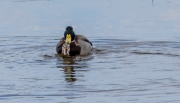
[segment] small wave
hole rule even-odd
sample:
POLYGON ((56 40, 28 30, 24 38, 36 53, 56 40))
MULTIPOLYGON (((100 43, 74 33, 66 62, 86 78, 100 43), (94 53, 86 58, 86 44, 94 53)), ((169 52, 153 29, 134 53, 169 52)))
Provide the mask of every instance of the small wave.
POLYGON ((170 53, 156 52, 151 52, 137 51, 133 51, 129 53, 131 53, 141 55, 161 55, 168 56, 179 57, 180 55, 180 54, 174 54, 170 53))

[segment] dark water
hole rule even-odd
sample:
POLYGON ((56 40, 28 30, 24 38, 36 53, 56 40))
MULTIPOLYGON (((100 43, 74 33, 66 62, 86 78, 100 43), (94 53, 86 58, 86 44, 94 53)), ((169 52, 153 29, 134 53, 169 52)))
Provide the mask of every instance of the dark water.
POLYGON ((73 1, 67 0, 0 0, 0 65, 0 102, 3 103, 85 103, 136 103, 179 103, 180 101, 180 44, 180 5, 180 1, 174 0, 153 0, 153 4, 151 0, 103 0, 99 1, 93 0, 89 1, 77 0, 73 1), (75 63, 68 64, 63 62, 62 58, 55 56, 55 48, 56 44, 63 35, 64 30, 67 25, 72 25, 77 33, 83 34, 89 38, 94 45, 93 54, 88 56, 75 58, 75 63))

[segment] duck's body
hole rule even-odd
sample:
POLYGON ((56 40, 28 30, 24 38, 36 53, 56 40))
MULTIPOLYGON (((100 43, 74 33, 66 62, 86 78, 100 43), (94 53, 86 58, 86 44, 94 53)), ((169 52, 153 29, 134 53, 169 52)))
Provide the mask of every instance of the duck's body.
MULTIPOLYGON (((85 36, 81 35, 77 35, 73 34, 74 35, 69 37, 72 37, 70 41, 67 40, 67 35, 71 35, 71 32, 73 31, 66 33, 67 32, 67 28, 68 28, 67 26, 65 33, 65 37, 61 38, 59 42, 56 47, 56 51, 58 54, 72 56, 83 55, 87 55, 91 53, 92 49, 92 44, 85 36)), ((71 30, 73 30, 72 28, 71 30)))

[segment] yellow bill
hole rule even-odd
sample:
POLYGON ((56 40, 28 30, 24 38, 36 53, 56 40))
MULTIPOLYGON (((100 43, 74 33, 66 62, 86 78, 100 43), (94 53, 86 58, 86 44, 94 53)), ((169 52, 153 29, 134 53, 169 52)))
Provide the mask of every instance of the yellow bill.
POLYGON ((67 33, 65 42, 68 44, 72 43, 71 42, 71 36, 72 35, 68 34, 67 33))

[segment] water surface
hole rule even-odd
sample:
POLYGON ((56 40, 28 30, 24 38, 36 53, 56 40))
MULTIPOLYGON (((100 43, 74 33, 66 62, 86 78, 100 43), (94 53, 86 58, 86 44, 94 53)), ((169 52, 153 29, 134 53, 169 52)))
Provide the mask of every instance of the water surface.
POLYGON ((0 66, 1 70, 0 75, 0 101, 3 103, 19 103, 23 102, 30 103, 78 103, 82 103, 85 101, 88 103, 117 103, 121 102, 126 103, 179 103, 180 89, 180 68, 180 50, 180 38, 179 34, 180 20, 180 1, 170 0, 157 0, 151 1, 133 0, 104 0, 98 1, 94 0, 88 1, 78 0, 74 1, 64 0, 0 0, 0 66), (75 33, 85 35, 92 42, 94 46, 92 55, 75 58, 75 63, 68 64, 63 62, 62 58, 56 56, 55 47, 57 43, 62 36, 66 26, 73 25, 75 33))

